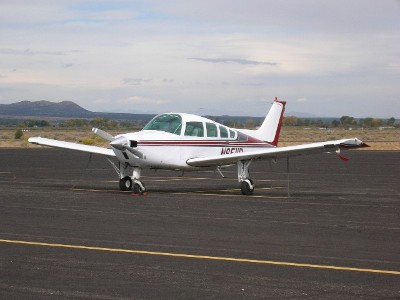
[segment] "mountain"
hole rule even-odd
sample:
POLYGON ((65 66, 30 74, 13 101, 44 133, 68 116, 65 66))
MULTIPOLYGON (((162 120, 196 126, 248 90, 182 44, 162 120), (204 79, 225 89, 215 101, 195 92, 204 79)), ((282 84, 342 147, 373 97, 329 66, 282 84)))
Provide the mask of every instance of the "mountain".
POLYGON ((87 118, 94 117, 94 113, 87 110, 81 107, 75 103, 71 101, 63 101, 58 103, 47 101, 41 100, 43 101, 23 101, 15 103, 9 104, 0 104, 0 115, 25 116, 32 116, 55 117, 76 117, 87 118))
POLYGON ((114 120, 129 121, 148 121, 155 116, 152 114, 141 114, 119 113, 113 113, 93 112, 85 109, 72 101, 52 102, 43 100, 41 101, 25 101, 9 104, 0 104, 0 117, 21 117, 28 118, 26 117, 37 118, 61 118, 59 119, 68 118, 91 118, 100 117, 114 120))

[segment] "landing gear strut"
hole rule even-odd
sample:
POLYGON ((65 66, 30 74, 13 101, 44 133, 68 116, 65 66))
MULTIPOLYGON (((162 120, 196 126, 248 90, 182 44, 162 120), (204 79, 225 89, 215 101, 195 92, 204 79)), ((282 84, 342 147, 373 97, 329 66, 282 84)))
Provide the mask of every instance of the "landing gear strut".
POLYGON ((142 194, 146 191, 144 183, 140 182, 142 181, 135 180, 135 182, 133 186, 133 192, 136 194, 142 194))
POLYGON ((142 194, 146 191, 144 183, 139 180, 141 176, 141 168, 139 167, 133 167, 133 168, 128 164, 122 164, 116 165, 110 161, 118 174, 120 178, 119 182, 119 186, 121 191, 130 191, 133 187, 133 192, 136 194, 142 194), (132 175, 130 175, 131 173, 132 171, 132 175))
POLYGON ((139 180, 141 176, 141 168, 137 167, 133 167, 132 177, 133 181, 133 190, 135 194, 143 194, 146 190, 144 184, 139 180))
POLYGON ((242 160, 237 163, 238 171, 238 180, 241 184, 241 191, 243 195, 252 195, 254 191, 254 184, 253 180, 249 178, 249 167, 252 161, 253 160, 242 160))

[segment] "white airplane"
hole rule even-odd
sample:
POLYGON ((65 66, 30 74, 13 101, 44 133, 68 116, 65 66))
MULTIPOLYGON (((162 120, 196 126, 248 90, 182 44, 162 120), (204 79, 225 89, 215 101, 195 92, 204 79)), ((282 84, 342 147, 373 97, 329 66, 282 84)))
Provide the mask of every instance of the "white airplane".
POLYGON ((168 113, 157 115, 139 132, 122 134, 115 136, 96 128, 91 129, 94 133, 110 141, 110 148, 106 148, 37 137, 32 137, 28 141, 34 144, 75 150, 117 158, 117 163, 110 161, 119 175, 119 186, 122 191, 129 191, 133 188, 134 193, 140 194, 145 192, 145 185, 140 180, 142 169, 164 169, 188 171, 193 171, 209 169, 218 169, 223 166, 236 164, 238 180, 241 185, 242 194, 251 195, 254 191, 254 183, 249 174, 249 168, 252 162, 262 159, 267 160, 273 160, 301 155, 328 152, 336 152, 342 160, 347 158, 340 156, 340 150, 366 147, 370 147, 356 138, 322 142, 282 147, 277 147, 286 102, 276 98, 261 126, 256 130, 236 129, 227 127, 212 120, 196 115, 181 113, 168 113))

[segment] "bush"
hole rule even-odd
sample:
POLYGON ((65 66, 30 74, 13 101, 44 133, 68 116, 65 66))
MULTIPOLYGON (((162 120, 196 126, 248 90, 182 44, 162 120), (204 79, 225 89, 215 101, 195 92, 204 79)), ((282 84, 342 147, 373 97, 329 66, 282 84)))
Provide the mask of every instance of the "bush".
POLYGON ((16 130, 15 135, 14 134, 15 139, 21 139, 23 135, 23 132, 21 128, 20 128, 16 130))
POLYGON ((95 144, 95 140, 91 138, 86 138, 81 141, 81 142, 86 145, 93 145, 95 144))

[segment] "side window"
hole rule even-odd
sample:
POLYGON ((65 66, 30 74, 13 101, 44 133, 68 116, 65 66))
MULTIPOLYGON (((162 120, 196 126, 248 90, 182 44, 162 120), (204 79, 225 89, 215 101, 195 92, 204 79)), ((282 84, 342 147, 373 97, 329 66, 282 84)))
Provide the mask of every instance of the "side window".
POLYGON ((236 136, 236 132, 230 129, 229 131, 230 135, 230 138, 234 139, 236 136))
POLYGON ((206 123, 207 137, 216 137, 218 136, 217 127, 215 124, 211 123, 206 122, 208 123, 206 123))
POLYGON ((223 138, 228 138, 228 132, 227 128, 220 126, 219 125, 220 133, 220 137, 223 138))
POLYGON ((201 122, 188 122, 186 123, 185 136, 189 136, 204 137, 204 132, 203 123, 201 122))

